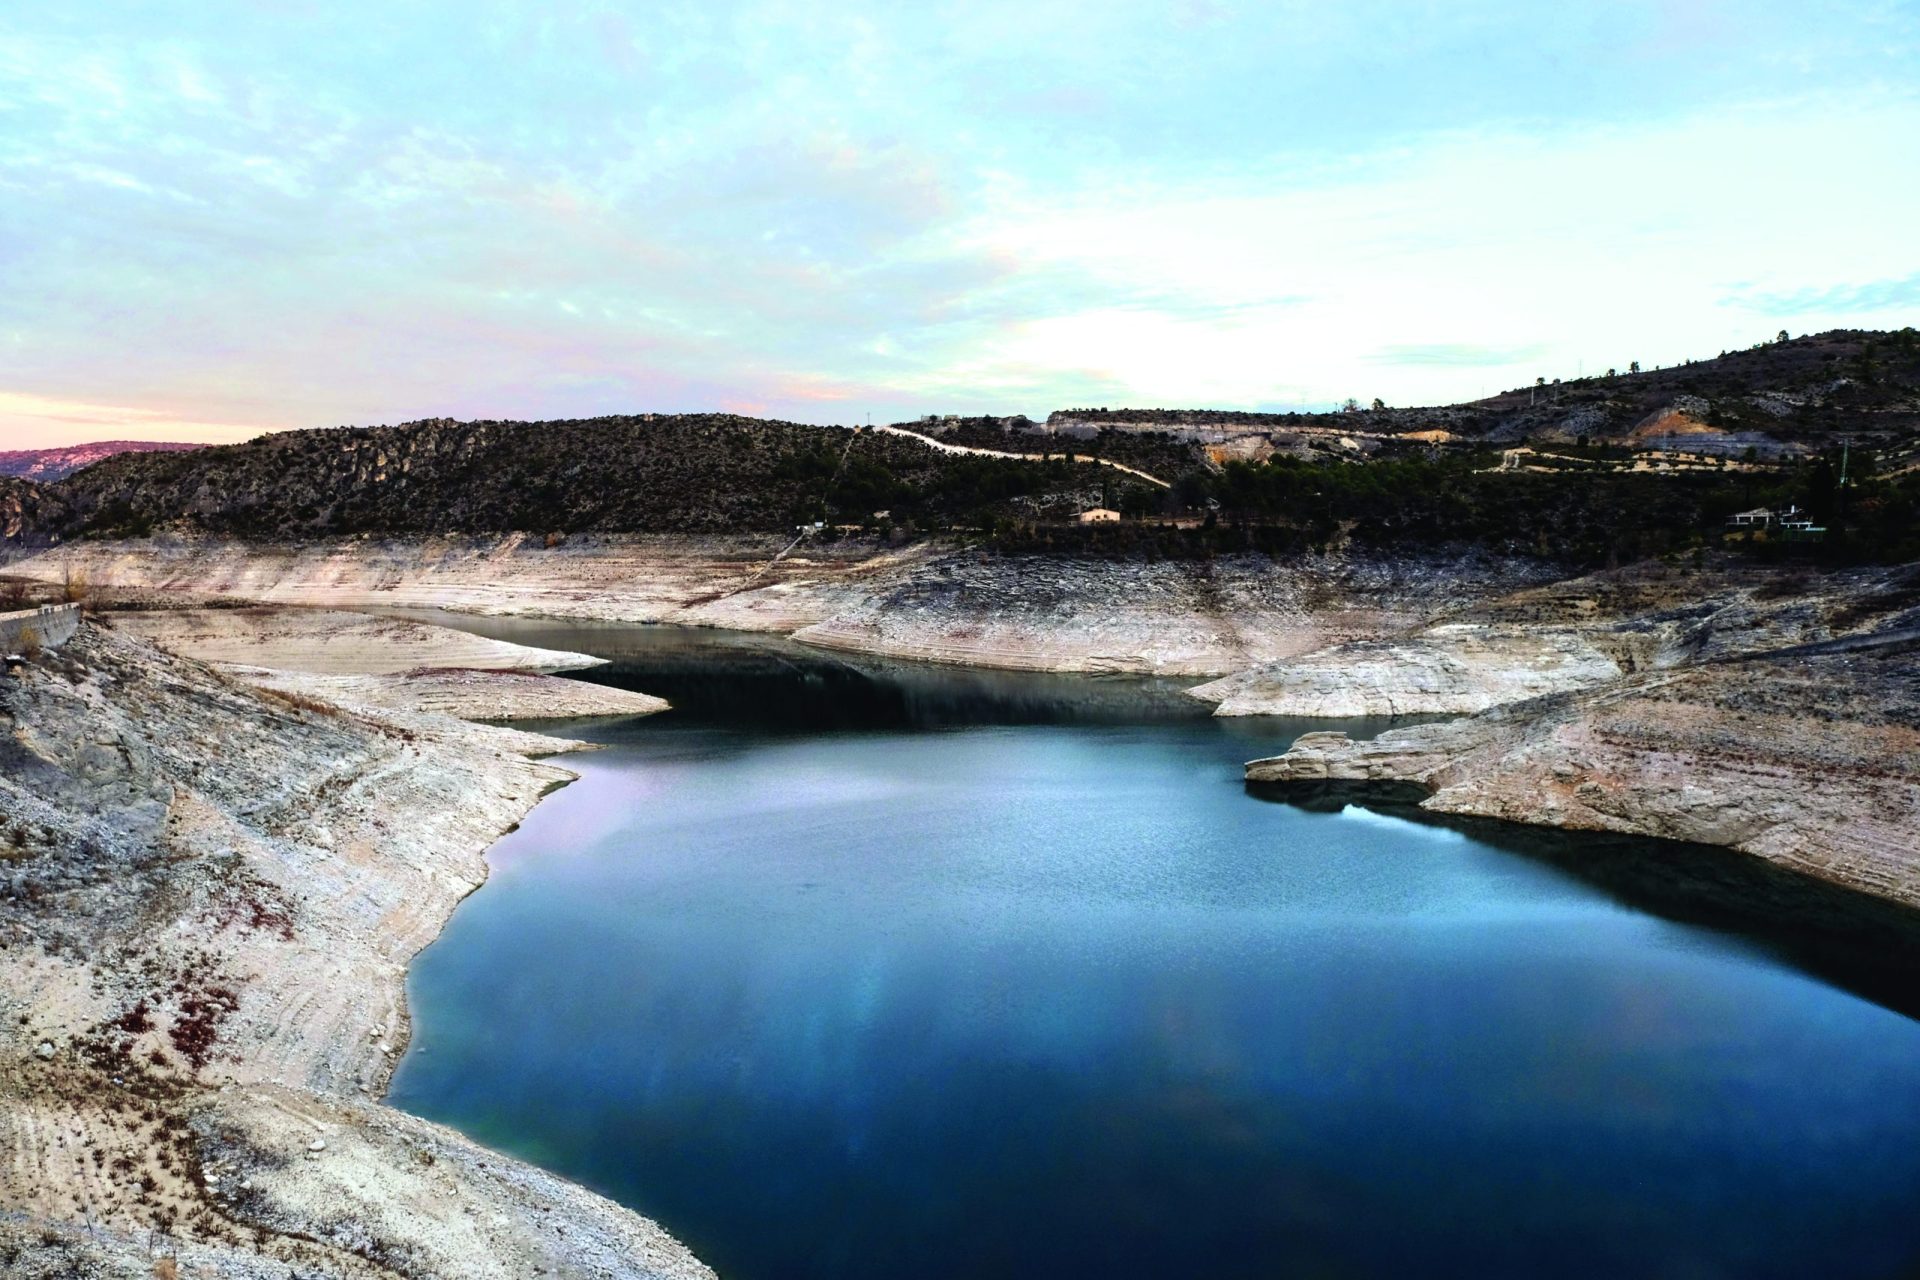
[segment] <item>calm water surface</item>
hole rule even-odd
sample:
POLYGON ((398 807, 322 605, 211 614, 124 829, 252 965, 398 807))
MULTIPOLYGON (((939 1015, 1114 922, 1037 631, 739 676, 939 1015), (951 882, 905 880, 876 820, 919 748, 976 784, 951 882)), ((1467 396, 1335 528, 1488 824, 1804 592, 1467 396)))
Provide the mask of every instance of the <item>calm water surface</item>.
POLYGON ((550 798, 492 852, 494 875, 413 968, 416 1035, 392 1090, 395 1103, 561 1172, 658 1219, 727 1277, 1602 1276, 1878 1277, 1912 1273, 1920 1248, 1920 1027, 1885 998, 1886 973, 1836 986, 1765 931, 1686 924, 1587 873, 1593 860, 1669 866, 1665 851, 1547 848, 1342 805, 1300 807, 1248 794, 1241 761, 1282 748, 1303 724, 1222 727, 1153 685, 844 666, 773 645, 498 623, 498 635, 618 655, 602 678, 667 694, 682 710, 651 720, 580 730, 609 749, 570 758, 582 781, 550 798))

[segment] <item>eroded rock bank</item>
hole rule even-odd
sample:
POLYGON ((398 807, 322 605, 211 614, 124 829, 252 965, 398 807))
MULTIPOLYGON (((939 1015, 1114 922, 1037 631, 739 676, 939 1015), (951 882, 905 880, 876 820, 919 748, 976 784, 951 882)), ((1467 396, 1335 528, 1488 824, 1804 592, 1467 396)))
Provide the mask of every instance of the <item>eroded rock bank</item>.
POLYGON ((233 677, 293 699, 315 699, 356 708, 431 712, 468 720, 550 720, 605 716, 643 716, 667 709, 666 701, 645 694, 548 675, 600 665, 606 660, 586 654, 525 646, 413 620, 327 609, 261 606, 240 608, 119 610, 112 614, 114 628, 186 657, 212 664, 233 677))
POLYGON ((155 1275, 156 1259, 177 1258, 183 1274, 483 1277, 506 1275, 702 1276, 711 1274, 658 1227, 599 1197, 377 1102, 408 1033, 402 983, 407 963, 486 875, 484 849, 570 773, 542 758, 577 744, 408 709, 347 708, 250 685, 96 621, 0 687, 0 1167, 0 1256, 9 1274, 155 1275))
POLYGON ((1274 714, 1298 717, 1459 715, 1556 693, 1596 688, 1638 672, 1667 669, 1852 636, 1866 636, 1899 623, 1894 616, 1916 603, 1908 569, 1872 569, 1816 574, 1723 559, 1701 566, 1653 562, 1448 602, 1435 616, 1388 637, 1340 641, 1198 686, 1189 691, 1225 716, 1274 714))
POLYGON ((866 582, 906 573, 932 555, 927 543, 896 550, 870 544, 798 547, 782 556, 792 539, 750 534, 732 538, 660 535, 574 536, 561 540, 511 534, 428 538, 340 538, 303 542, 251 542, 211 536, 88 542, 16 554, 5 570, 55 584, 80 574, 91 586, 150 592, 163 599, 215 599, 337 608, 426 607, 489 615, 520 615, 630 622, 670 622, 783 633, 826 619, 845 602, 861 597, 866 582))
POLYGON ((1019 669, 1215 677, 1342 642, 1380 640, 1426 623, 1447 609, 1560 577, 1542 561, 1482 553, 1413 555, 1343 552, 1278 559, 1252 554, 1186 561, 1099 560, 1047 555, 996 555, 935 542, 899 547, 851 540, 823 547, 771 538, 573 537, 554 543, 516 535, 502 538, 342 539, 310 544, 253 545, 225 539, 171 538, 78 544, 19 556, 7 571, 59 583, 77 573, 92 584, 186 599, 216 598, 348 608, 425 606, 480 613, 698 625, 782 633, 816 646, 901 658, 1019 669))
POLYGON ((588 654, 535 648, 405 619, 380 617, 342 610, 270 608, 186 609, 116 611, 112 616, 115 629, 201 661, 304 671, 325 675, 395 674, 432 667, 541 673, 585 669, 603 661, 588 654))
POLYGON ((1598 688, 1518 702, 1450 722, 1396 729, 1361 743, 1338 733, 1307 734, 1282 755, 1248 764, 1249 783, 1311 788, 1331 782, 1420 789, 1425 810, 1565 828, 1609 831, 1732 848, 1801 873, 1909 906, 1920 906, 1920 657, 1900 626, 1879 635, 1746 659, 1721 660, 1625 677, 1598 688))

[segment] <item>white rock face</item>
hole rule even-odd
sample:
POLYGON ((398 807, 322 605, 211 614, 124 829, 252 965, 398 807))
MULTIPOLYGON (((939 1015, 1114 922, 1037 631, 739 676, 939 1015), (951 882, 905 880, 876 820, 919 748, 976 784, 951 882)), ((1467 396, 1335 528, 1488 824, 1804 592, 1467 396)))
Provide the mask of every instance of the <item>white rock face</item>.
POLYGON ((536 1274, 708 1277, 712 1274, 656 1225, 582 1189, 378 1104, 405 1028, 405 966, 486 875, 485 849, 571 773, 539 758, 579 744, 402 709, 359 710, 277 697, 102 626, 85 625, 55 663, 0 683, 0 729, 14 752, 0 772, 1 856, 0 987, 9 1002, 0 1037, 0 1248, 82 1250, 86 1275, 152 1275, 148 1230, 165 1220, 183 1273, 281 1280, 287 1274, 370 1278, 369 1256, 403 1261, 406 1275, 453 1278, 536 1274), (452 1194, 476 1213, 438 1214, 421 1207, 452 1194), (163 1125, 126 1125, 118 1108, 129 1100, 163 1125), (78 1188, 86 1194, 91 1225, 72 1229, 78 1188), (60 884, 59 895, 18 892, 42 881, 60 884))
POLYGON ((1544 565, 1518 557, 1317 555, 1278 560, 1255 554, 1181 563, 1079 560, 1050 556, 994 556, 930 542, 896 549, 867 544, 801 548, 781 558, 784 539, 649 537, 572 538, 553 548, 517 535, 499 538, 351 540, 293 546, 252 546, 223 539, 162 539, 65 547, 19 559, 8 570, 56 583, 73 567, 102 588, 338 608, 424 606, 473 612, 699 625, 785 633, 822 647, 894 657, 1016 669, 1216 676, 1343 641, 1381 638, 1428 622, 1443 610, 1547 580, 1544 565))
POLYGON ((529 647, 417 621, 330 609, 267 607, 262 608, 117 611, 111 616, 114 627, 194 660, 330 675, 396 674, 427 668, 543 672, 575 670, 600 665, 604 660, 586 654, 529 647))
POLYGON ((1466 719, 1389 731, 1367 742, 1332 733, 1304 734, 1286 754, 1247 765, 1248 781, 1287 784, 1335 782, 1412 784, 1427 793, 1423 808, 1533 824, 1624 833, 1729 847, 1846 887, 1920 907, 1920 658, 1893 650, 1729 662, 1629 677, 1602 688, 1501 707, 1466 719))
POLYGON ((1438 626, 1399 640, 1338 644, 1190 689, 1194 697, 1216 703, 1217 716, 1271 715, 1337 718, 1473 713, 1504 703, 1601 684, 1623 674, 1619 660, 1596 642, 1596 635, 1576 629, 1537 630, 1459 624, 1438 626))
POLYGON ((113 612, 111 626, 184 656, 208 661, 242 681, 298 700, 313 699, 360 710, 421 711, 470 720, 528 720, 650 715, 667 709, 667 702, 650 695, 542 674, 602 664, 598 657, 486 639, 457 629, 410 620, 332 610, 266 606, 241 609, 193 609, 113 612))

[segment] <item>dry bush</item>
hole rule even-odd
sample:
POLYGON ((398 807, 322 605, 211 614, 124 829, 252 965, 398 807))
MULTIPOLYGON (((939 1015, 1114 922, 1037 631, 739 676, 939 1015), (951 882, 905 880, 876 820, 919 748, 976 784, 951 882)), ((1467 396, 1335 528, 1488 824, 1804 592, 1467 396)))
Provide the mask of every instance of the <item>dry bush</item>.
POLYGON ((62 585, 62 598, 64 602, 85 606, 91 600, 92 592, 90 577, 84 569, 77 569, 70 565, 65 570, 62 585))
POLYGON ((303 693, 264 686, 252 686, 259 695, 293 709, 330 717, 338 717, 344 714, 338 705, 303 693))
POLYGON ((18 653, 30 661, 36 660, 42 655, 43 645, 38 629, 26 625, 19 634, 18 653))

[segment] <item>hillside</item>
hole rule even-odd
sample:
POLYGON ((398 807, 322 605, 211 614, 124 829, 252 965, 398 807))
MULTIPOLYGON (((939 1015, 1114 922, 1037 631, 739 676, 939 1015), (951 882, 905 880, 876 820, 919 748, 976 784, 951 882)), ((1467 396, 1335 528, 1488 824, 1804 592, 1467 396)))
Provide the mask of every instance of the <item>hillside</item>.
POLYGON ((716 414, 630 416, 534 423, 427 421, 389 427, 292 431, 192 453, 121 455, 71 477, 49 490, 66 509, 61 535, 112 536, 175 528, 253 536, 300 536, 357 532, 428 533, 520 530, 715 533, 788 530, 803 522, 952 524, 1013 512, 1069 514, 1101 496, 1104 468, 944 455, 903 437, 716 414))
POLYGON ((932 418, 907 427, 929 438, 714 414, 646 415, 540 422, 430 420, 402 425, 282 432, 230 447, 119 453, 47 486, 0 478, 0 536, 21 543, 183 532, 285 540, 363 534, 790 534, 799 524, 897 537, 956 530, 1010 552, 1139 557, 1332 549, 1349 540, 1371 548, 1477 548, 1589 567, 1728 542, 1728 517, 1756 506, 1800 508, 1825 529, 1822 557, 1890 560, 1920 555, 1920 344, 1910 329, 1894 334, 1833 333, 1774 343, 1683 366, 1521 389, 1467 405, 1312 415, 1113 409, 1065 410, 1038 424, 1024 418, 932 418), (1092 505, 1119 509, 1127 521, 1083 528, 1072 518, 1092 505), (1169 483, 1165 489, 1114 468, 1131 466, 1169 483))
POLYGON ((68 528, 70 520, 66 505, 53 488, 10 477, 0 477, 0 539, 10 543, 37 543, 68 528))
POLYGON ((1615 370, 1572 379, 1543 377, 1541 385, 1513 389, 1482 400, 1452 406, 1364 408, 1338 413, 1254 413, 1190 409, 1082 408, 1055 412, 1042 430, 1072 434, 1100 431, 1163 432, 1216 444, 1248 436, 1275 436, 1271 443, 1286 448, 1298 433, 1342 435, 1364 448, 1366 439, 1447 433, 1438 443, 1464 445, 1511 444, 1527 441, 1699 450, 1729 456, 1791 456, 1819 450, 1846 435, 1858 443, 1887 444, 1920 434, 1920 335, 1910 328, 1892 333, 1844 330, 1772 342, 1666 368, 1635 370, 1632 360, 1622 360, 1615 370))
POLYGON ((0 477, 13 477, 43 483, 52 483, 107 458, 125 453, 162 452, 184 452, 206 447, 196 443, 115 440, 60 447, 0 451, 0 477))

